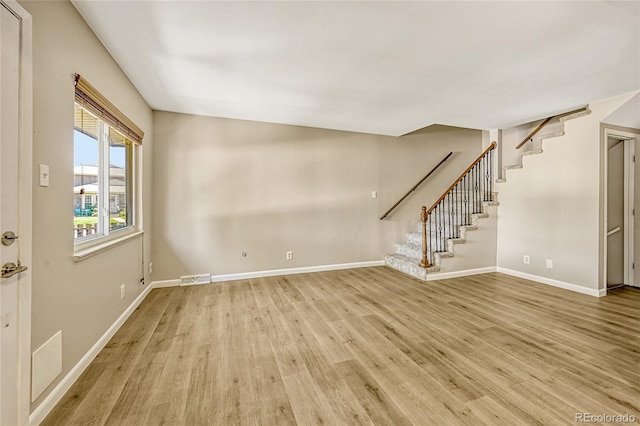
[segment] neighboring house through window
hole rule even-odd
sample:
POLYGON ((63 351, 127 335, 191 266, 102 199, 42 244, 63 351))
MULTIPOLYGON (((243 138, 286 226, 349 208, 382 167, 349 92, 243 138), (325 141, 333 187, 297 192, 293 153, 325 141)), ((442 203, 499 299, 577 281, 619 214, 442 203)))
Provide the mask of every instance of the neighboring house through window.
POLYGON ((74 238, 77 244, 88 243, 134 231, 136 227, 134 201, 137 197, 134 192, 138 186, 135 181, 134 160, 137 144, 142 141, 142 131, 138 128, 81 77, 76 75, 76 99, 74 110, 74 238))

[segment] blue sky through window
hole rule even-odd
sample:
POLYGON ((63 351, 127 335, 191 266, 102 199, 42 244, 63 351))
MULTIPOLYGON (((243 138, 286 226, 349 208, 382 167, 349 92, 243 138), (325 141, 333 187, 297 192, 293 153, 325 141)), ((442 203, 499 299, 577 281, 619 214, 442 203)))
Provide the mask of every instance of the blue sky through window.
MULTIPOLYGON (((97 140, 78 131, 74 130, 74 166, 85 165, 97 165, 98 161, 98 144, 97 140)), ((126 151, 125 149, 110 149, 110 164, 115 166, 124 168, 126 151)))

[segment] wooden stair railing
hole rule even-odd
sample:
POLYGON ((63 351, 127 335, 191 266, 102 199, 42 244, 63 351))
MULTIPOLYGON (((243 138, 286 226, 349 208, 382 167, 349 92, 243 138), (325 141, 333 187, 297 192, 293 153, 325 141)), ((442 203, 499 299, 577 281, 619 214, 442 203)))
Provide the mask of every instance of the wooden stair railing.
POLYGON ((460 226, 471 225, 472 214, 482 212, 482 202, 493 201, 493 151, 496 147, 496 142, 493 142, 460 176, 428 210, 425 205, 421 207, 422 238, 422 259, 419 265, 424 268, 431 267, 434 261, 434 253, 445 251, 447 240, 459 237, 460 226))
POLYGON ((400 204, 412 193, 428 178, 445 162, 450 158, 453 152, 449 152, 431 171, 416 184, 402 197, 388 210, 380 217, 380 221, 384 219, 400 204))
POLYGON ((561 118, 570 115, 582 112, 587 111, 588 107, 584 107, 578 109, 563 113, 548 117, 544 120, 527 136, 516 146, 516 149, 520 149, 538 133, 544 127, 552 120, 556 118, 561 118))

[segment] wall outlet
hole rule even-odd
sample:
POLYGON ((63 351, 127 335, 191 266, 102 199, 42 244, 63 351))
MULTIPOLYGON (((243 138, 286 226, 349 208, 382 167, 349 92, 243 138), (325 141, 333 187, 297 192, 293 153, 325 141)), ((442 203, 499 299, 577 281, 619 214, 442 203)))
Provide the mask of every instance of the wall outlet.
POLYGON ((293 252, 291 251, 287 251, 286 254, 286 259, 288 260, 292 260, 293 256, 293 252))
POLYGON ((530 256, 528 255, 524 255, 523 258, 523 263, 526 264, 530 264, 530 256))
POLYGON ((120 287, 120 296, 121 300, 123 300, 125 296, 125 284, 122 284, 120 287))
POLYGON ((553 269, 553 260, 551 259, 546 259, 546 268, 551 269, 553 269))
POLYGON ((152 262, 151 261, 148 265, 148 272, 150 276, 153 272, 154 267, 152 262))
POLYGON ((39 167, 39 183, 41 187, 48 187, 49 185, 50 180, 49 167, 48 165, 40 164, 39 167))

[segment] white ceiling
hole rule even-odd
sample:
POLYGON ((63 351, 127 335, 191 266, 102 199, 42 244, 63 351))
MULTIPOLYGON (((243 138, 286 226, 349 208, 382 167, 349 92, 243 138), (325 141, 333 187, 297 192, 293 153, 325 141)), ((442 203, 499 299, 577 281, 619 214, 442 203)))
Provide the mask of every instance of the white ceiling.
POLYGON ((597 1, 483 2, 315 1, 283 2, 203 1, 102 1, 76 0, 72 2, 153 109, 204 115, 399 136, 435 123, 481 129, 504 128, 582 106, 594 101, 640 89, 640 1, 611 2, 597 1))

